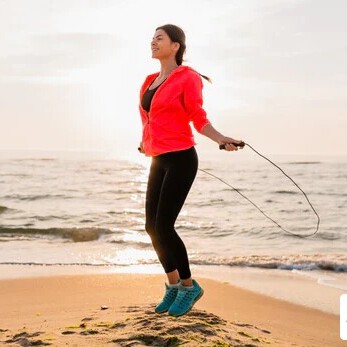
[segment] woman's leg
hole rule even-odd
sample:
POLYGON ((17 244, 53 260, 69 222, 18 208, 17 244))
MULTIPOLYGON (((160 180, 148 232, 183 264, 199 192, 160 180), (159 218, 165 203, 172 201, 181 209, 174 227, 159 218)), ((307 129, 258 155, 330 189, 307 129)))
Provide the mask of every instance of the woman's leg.
MULTIPOLYGON (((157 254, 160 261, 165 269, 168 262, 168 260, 165 260, 165 256, 163 253, 159 238, 155 228, 158 205, 164 178, 166 173, 161 161, 157 158, 153 158, 151 164, 147 187, 145 208, 146 212, 146 223, 145 228, 151 239, 154 248, 157 254)), ((167 275, 169 284, 176 284, 179 280, 179 274, 177 269, 167 273, 167 275)), ((166 259, 168 256, 166 254, 166 259)))
POLYGON ((155 230, 159 239, 161 260, 169 279, 175 280, 178 273, 183 285, 192 286, 191 275, 186 247, 174 228, 175 222, 184 203, 197 173, 198 161, 197 155, 194 146, 190 150, 168 153, 162 157, 165 170, 165 175, 163 179, 157 208, 157 212, 155 226, 155 230))
POLYGON ((153 246, 159 257, 160 252, 160 248, 158 236, 155 228, 158 205, 159 200, 162 186, 165 175, 165 171, 158 158, 154 157, 152 159, 147 186, 145 205, 145 211, 146 217, 145 228, 151 239, 153 246))
POLYGON ((146 195, 146 230, 150 236, 155 250, 162 265, 166 273, 170 284, 176 284, 180 276, 184 285, 192 286, 192 283, 187 252, 184 244, 174 228, 174 224, 187 196, 196 175, 198 163, 197 155, 194 147, 188 150, 169 153, 153 158, 151 166, 146 195))
POLYGON ((178 283, 180 279, 179 273, 176 268, 174 271, 166 273, 168 280, 168 282, 171 286, 172 284, 176 284, 178 283))

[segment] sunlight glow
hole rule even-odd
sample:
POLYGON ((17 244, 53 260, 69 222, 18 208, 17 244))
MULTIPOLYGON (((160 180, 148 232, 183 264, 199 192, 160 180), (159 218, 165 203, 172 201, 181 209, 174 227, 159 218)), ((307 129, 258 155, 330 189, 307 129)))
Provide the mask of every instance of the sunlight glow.
POLYGON ((109 258, 107 262, 113 263, 116 265, 127 265, 146 264, 146 262, 153 263, 151 262, 157 261, 157 256, 154 250, 141 250, 134 248, 127 248, 123 250, 115 251, 118 253, 114 256, 109 258))

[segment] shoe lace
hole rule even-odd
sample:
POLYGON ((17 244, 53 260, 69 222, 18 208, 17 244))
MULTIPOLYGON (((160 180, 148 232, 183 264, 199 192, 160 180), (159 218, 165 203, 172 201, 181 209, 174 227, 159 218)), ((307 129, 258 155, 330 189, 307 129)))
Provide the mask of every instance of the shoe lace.
POLYGON ((164 301, 167 302, 172 301, 175 297, 176 299, 176 297, 178 290, 177 288, 168 288, 166 291, 164 298, 164 301))
POLYGON ((194 296, 193 290, 183 290, 178 292, 176 300, 178 306, 180 307, 185 306, 190 303, 191 303, 194 297, 193 294, 194 296))

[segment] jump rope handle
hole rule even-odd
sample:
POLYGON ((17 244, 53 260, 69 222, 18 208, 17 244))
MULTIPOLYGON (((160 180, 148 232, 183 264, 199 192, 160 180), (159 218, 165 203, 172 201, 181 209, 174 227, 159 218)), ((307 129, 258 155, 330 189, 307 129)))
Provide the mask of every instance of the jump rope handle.
MULTIPOLYGON (((232 143, 233 145, 238 147, 242 148, 246 145, 245 144, 242 140, 240 143, 232 143)), ((219 149, 221 150, 225 149, 225 144, 221 144, 223 145, 219 145, 219 149)))

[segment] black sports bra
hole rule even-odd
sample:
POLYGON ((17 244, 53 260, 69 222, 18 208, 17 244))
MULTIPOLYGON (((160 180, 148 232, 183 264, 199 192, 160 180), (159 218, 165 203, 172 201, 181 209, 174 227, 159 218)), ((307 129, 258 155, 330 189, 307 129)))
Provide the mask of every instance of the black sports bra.
POLYGON ((149 87, 148 87, 142 98, 141 103, 142 107, 148 112, 149 112, 151 104, 152 99, 156 91, 159 87, 165 80, 164 81, 160 83, 157 87, 151 90, 150 91, 149 87))

